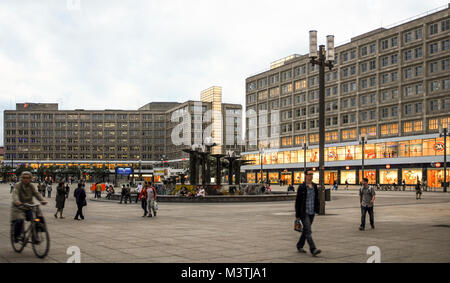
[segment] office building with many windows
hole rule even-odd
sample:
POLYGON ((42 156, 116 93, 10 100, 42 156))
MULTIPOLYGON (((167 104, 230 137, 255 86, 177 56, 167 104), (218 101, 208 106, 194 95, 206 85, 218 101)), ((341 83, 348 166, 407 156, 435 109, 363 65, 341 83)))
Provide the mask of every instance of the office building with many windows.
MULTIPOLYGON (((439 127, 449 127, 450 120, 450 7, 390 28, 381 28, 352 38, 350 42, 336 47, 334 69, 325 71, 325 122, 326 126, 325 165, 325 184, 332 182, 358 184, 361 177, 361 163, 363 154, 366 166, 364 174, 373 183, 392 184, 405 180, 408 185, 427 179, 429 186, 440 187, 443 180, 443 157, 444 139, 439 137, 439 127), (359 141, 360 134, 368 138, 364 153, 359 141)), ((318 113, 319 99, 318 67, 311 64, 307 55, 296 54, 273 63, 270 69, 246 79, 246 159, 254 160, 254 164, 243 167, 249 182, 261 182, 261 159, 263 170, 263 179, 277 184, 280 179, 295 184, 302 182, 305 156, 302 147, 306 141, 309 145, 306 154, 306 166, 310 168, 318 167, 319 119, 318 113)))

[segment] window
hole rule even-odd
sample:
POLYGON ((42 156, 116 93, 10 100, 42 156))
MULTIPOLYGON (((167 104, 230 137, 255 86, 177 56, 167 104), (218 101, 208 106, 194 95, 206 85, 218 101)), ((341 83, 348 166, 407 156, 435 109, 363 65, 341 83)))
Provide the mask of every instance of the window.
POLYGON ((369 60, 369 69, 371 70, 375 70, 376 68, 376 61, 375 60, 371 60, 370 62, 369 60))
POLYGON ((439 102, 436 98, 435 100, 430 100, 429 103, 429 107, 430 111, 435 111, 439 110, 439 102))
POLYGON ((412 39, 412 34, 410 30, 408 33, 407 31, 404 35, 404 39, 405 43, 407 43, 411 41, 412 39))
POLYGON ((360 72, 363 73, 367 71, 367 63, 365 62, 363 63, 361 63, 360 66, 360 72))
POLYGON ((430 73, 437 72, 438 70, 438 62, 431 62, 430 65, 430 73))
POLYGON ((438 51, 438 43, 431 43, 429 46, 429 53, 432 54, 437 53, 438 51))
POLYGON ((407 50, 406 52, 405 50, 404 56, 404 60, 407 61, 411 59, 412 57, 412 50, 407 50))
POLYGON ((408 133, 412 132, 412 122, 404 122, 403 125, 403 131, 404 133, 408 133))
POLYGON ((391 47, 395 47, 398 46, 398 38, 397 37, 393 37, 392 39, 391 37, 391 47))
POLYGON ((442 32, 446 31, 450 29, 450 19, 446 19, 442 21, 441 24, 441 32, 442 32))
POLYGON ((395 54, 391 56, 391 64, 396 64, 398 61, 398 54, 395 54))
POLYGON ((361 48, 361 56, 363 56, 367 55, 367 46, 365 46, 361 48))
POLYGON ((404 114, 406 115, 410 115, 412 112, 412 104, 406 104, 404 107, 404 114))
POLYGON ((450 65, 450 59, 446 59, 442 60, 442 64, 441 68, 442 67, 441 69, 444 70, 442 71, 450 69, 449 67, 450 65))
POLYGON ((398 116, 398 106, 395 106, 391 107, 391 116, 396 117, 398 116))
POLYGON ((430 36, 431 35, 436 34, 438 31, 438 24, 436 23, 432 24, 430 24, 429 29, 430 36))
POLYGON ((445 39, 447 40, 443 40, 441 43, 441 51, 444 51, 450 49, 450 39, 445 39))
POLYGON ((422 38, 422 29, 420 28, 418 29, 416 29, 415 32, 415 40, 423 39, 422 38))
POLYGON ((437 130, 438 128, 438 119, 430 119, 429 122, 429 130, 437 130))
POLYGON ((418 76, 422 76, 423 72, 422 70, 423 70, 422 66, 420 65, 421 66, 416 66, 414 67, 415 73, 416 78, 418 76))
POLYGON ((415 48, 415 58, 419 58, 422 57, 422 47, 417 47, 419 48, 415 48))
POLYGON ((418 103, 416 103, 415 106, 415 113, 422 113, 422 102, 418 103))
POLYGON ((386 40, 382 40, 381 43, 381 49, 383 50, 389 48, 389 43, 388 39, 384 39, 386 40))
POLYGON ((374 43, 370 45, 370 53, 375 53, 376 51, 376 44, 374 43))

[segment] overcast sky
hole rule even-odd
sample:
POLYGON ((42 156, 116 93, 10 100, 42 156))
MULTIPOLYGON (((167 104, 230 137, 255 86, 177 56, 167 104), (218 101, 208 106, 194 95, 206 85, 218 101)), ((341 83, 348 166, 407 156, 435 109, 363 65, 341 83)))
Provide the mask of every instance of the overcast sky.
POLYGON ((308 50, 308 30, 317 29, 319 43, 325 43, 326 34, 334 34, 336 45, 348 42, 350 38, 380 27, 386 27, 409 18, 446 5, 448 1, 426 0, 385 0, 311 1, 289 0, 167 0, 150 1, 76 0, 29 1, 18 0, 1 0, 0 8, 0 145, 3 145, 3 110, 15 108, 15 103, 28 102, 57 102, 62 110, 81 109, 121 109, 134 110, 149 102, 199 100, 201 91, 212 86, 223 86, 223 102, 245 104, 245 78, 269 68, 271 62, 293 54, 306 54, 308 50))

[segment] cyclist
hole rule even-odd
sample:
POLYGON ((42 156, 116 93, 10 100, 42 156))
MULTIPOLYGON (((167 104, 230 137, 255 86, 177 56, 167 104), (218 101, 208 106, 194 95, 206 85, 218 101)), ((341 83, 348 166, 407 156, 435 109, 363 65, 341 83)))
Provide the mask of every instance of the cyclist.
POLYGON ((42 196, 31 182, 32 174, 27 171, 23 171, 20 177, 20 181, 15 185, 12 197, 11 220, 14 224, 14 239, 16 243, 19 241, 19 237, 21 233, 24 223, 24 219, 31 222, 32 211, 23 207, 22 204, 33 204, 33 196, 40 201, 42 205, 48 204, 47 203, 42 196))

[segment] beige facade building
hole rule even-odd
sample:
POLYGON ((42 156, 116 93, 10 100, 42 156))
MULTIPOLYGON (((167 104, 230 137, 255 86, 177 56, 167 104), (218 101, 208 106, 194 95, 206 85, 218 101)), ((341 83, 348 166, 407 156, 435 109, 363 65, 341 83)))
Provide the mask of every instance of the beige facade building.
MULTIPOLYGON (((237 104, 225 104, 221 102, 221 87, 212 87, 210 95, 202 94, 203 101, 188 101, 183 103, 173 102, 151 102, 136 110, 58 110, 58 104, 24 103, 18 103, 15 110, 4 110, 4 128, 5 162, 17 164, 78 164, 83 163, 94 164, 157 164, 164 160, 173 163, 188 159, 188 155, 181 150, 188 147, 195 142, 203 143, 204 139, 204 130, 211 126, 214 130, 214 140, 218 145, 215 151, 222 152, 228 148, 240 152, 242 146, 236 143, 227 145, 223 128, 215 128, 216 123, 226 120, 227 110, 242 116, 242 106, 237 104), (183 126, 181 137, 192 137, 183 144, 173 144, 173 131, 176 126, 183 126), (191 120, 171 119, 176 111, 190 114, 191 120), (206 118, 212 108, 218 111, 218 116, 211 121, 206 118)), ((233 124, 233 133, 237 131, 238 124, 233 124)))
MULTIPOLYGON (((415 182, 418 177, 425 180, 432 162, 442 160, 442 147, 438 132, 439 126, 446 127, 450 124, 450 9, 447 8, 390 28, 381 28, 352 38, 350 42, 336 47, 335 67, 331 70, 326 69, 325 78, 326 167, 330 168, 328 175, 328 183, 337 180, 342 183, 347 179, 356 184, 360 178, 358 173, 363 153, 368 164, 373 165, 365 174, 369 174, 372 182, 398 182, 406 178, 409 183, 415 182), (367 135, 368 141, 364 154, 358 141, 360 135, 367 135), (382 168, 389 164, 397 169, 391 169, 388 178, 382 168), (413 171, 400 168, 410 163, 413 171)), ((318 121, 318 106, 319 95, 318 68, 311 65, 308 56, 296 54, 272 63, 271 69, 246 79, 246 108, 248 117, 246 123, 246 157, 255 161, 255 165, 244 167, 249 172, 248 180, 260 181, 260 151, 264 148, 263 161, 265 174, 273 174, 264 178, 273 181, 284 178, 291 182, 300 182, 304 159, 303 144, 308 141, 307 167, 317 167, 319 134, 318 121)), ((428 177, 437 185, 442 169, 431 169, 437 172, 428 177)))

